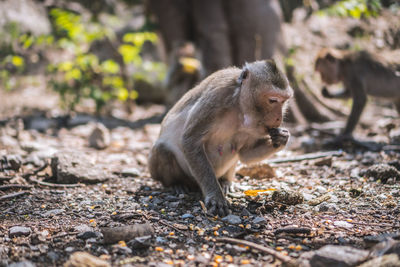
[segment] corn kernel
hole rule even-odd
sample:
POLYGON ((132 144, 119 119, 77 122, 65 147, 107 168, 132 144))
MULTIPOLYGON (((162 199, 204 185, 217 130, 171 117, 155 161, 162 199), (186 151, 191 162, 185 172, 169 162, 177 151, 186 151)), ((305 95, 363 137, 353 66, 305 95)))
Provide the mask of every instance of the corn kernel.
POLYGON ((295 251, 299 251, 302 250, 302 246, 301 245, 297 245, 295 249, 297 250, 295 251))
POLYGON ((161 247, 155 247, 155 250, 161 252, 165 250, 161 247))
POLYGON ((176 234, 174 232, 170 232, 169 235, 172 236, 176 234))
POLYGON ((218 231, 214 231, 214 236, 219 236, 219 235, 218 231))
POLYGON ((215 255, 214 258, 214 262, 219 263, 221 263, 223 261, 223 257, 219 255, 215 255))
POLYGON ((277 251, 281 251, 285 249, 284 248, 280 246, 277 246, 276 249, 277 251))
POLYGON ((240 263, 243 265, 248 264, 250 264, 250 261, 247 259, 242 259, 240 263))
POLYGON ((122 247, 126 247, 127 246, 125 241, 122 240, 118 242, 118 245, 122 247))

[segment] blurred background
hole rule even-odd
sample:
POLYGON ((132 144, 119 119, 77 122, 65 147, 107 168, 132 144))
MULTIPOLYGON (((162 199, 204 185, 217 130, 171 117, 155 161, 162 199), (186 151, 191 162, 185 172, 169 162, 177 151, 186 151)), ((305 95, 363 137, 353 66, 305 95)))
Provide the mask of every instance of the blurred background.
MULTIPOLYGON (((394 0, 249 0, 207 0, 203 1, 175 0, 123 0, 73 1, 51 0, 40 1, 30 0, 2 0, 0 6, 0 123, 3 127, 11 120, 22 119, 25 129, 33 129, 43 132, 83 124, 93 120, 101 121, 108 127, 127 125, 134 128, 150 123, 159 123, 167 110, 187 91, 209 74, 227 66, 241 66, 246 62, 274 57, 286 72, 295 91, 296 100, 291 104, 286 121, 299 124, 310 123, 323 123, 344 119, 351 102, 322 99, 320 91, 321 83, 319 76, 314 73, 314 60, 320 48, 325 47, 354 50, 366 49, 383 54, 388 51, 398 50, 400 46, 399 2, 394 0)), ((388 109, 385 115, 396 116, 395 110, 388 109)))

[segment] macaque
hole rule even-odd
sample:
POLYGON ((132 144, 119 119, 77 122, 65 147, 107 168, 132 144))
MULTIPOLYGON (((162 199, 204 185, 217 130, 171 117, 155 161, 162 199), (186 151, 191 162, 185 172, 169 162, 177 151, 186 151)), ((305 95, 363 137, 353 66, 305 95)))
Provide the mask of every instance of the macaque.
POLYGON ((235 175, 235 168, 238 161, 249 164, 261 161, 276 152, 284 148, 289 138, 289 133, 286 129, 280 128, 288 99, 292 97, 293 91, 289 85, 286 77, 277 67, 274 61, 268 60, 248 63, 241 69, 233 67, 218 71, 210 75, 199 84, 184 95, 167 114, 162 123, 160 134, 150 153, 149 160, 149 167, 152 177, 167 187, 173 187, 177 193, 187 192, 187 190, 200 189, 205 199, 205 203, 210 213, 224 216, 230 212, 228 203, 224 195, 235 175))
POLYGON ((353 102, 350 114, 342 134, 336 138, 336 141, 348 140, 352 140, 352 134, 359 120, 367 101, 367 95, 392 99, 400 115, 400 64, 391 64, 383 59, 366 51, 355 52, 345 51, 340 51, 329 48, 324 48, 318 54, 315 65, 315 70, 320 73, 322 81, 328 85, 343 82, 344 89, 336 93, 329 92, 325 86, 322 90, 322 95, 327 98, 352 98, 353 102))

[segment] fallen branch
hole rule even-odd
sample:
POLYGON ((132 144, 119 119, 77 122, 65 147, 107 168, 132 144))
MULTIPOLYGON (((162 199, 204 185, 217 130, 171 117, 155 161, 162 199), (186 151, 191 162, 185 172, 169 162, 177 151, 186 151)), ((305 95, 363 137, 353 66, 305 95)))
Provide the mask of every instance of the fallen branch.
POLYGON ((137 237, 145 236, 150 235, 154 235, 154 230, 153 228, 150 224, 146 223, 144 224, 140 224, 130 225, 112 228, 101 228, 101 231, 103 235, 103 240, 105 244, 111 244, 116 243, 123 240, 124 241, 128 241, 137 237))
POLYGON ((0 201, 2 201, 10 199, 21 196, 26 194, 30 194, 30 192, 28 191, 21 191, 19 192, 18 192, 10 194, 5 195, 0 197, 0 201))
POLYGON ((343 155, 343 151, 341 150, 337 150, 335 151, 320 152, 314 153, 310 153, 292 157, 284 158, 279 158, 275 159, 267 160, 267 163, 271 164, 272 163, 278 164, 281 163, 296 162, 306 160, 310 160, 327 157, 332 156, 339 156, 343 155))
POLYGON ((190 236, 187 233, 182 230, 181 230, 174 226, 170 224, 163 220, 160 220, 159 222, 164 225, 169 227, 175 230, 176 231, 181 233, 187 237, 190 236))
POLYGON ((285 227, 275 230, 275 235, 278 235, 282 233, 295 234, 307 234, 307 235, 311 233, 311 229, 307 227, 292 227, 288 226, 290 227, 285 227))
POLYGON ((282 262, 286 264, 293 261, 293 260, 290 256, 286 256, 270 248, 254 243, 249 241, 231 238, 226 237, 222 237, 220 238, 216 238, 217 243, 218 242, 222 242, 233 243, 251 247, 260 251, 271 255, 278 259, 282 262))
POLYGON ((13 184, 8 184, 6 185, 2 185, 0 186, 0 190, 5 190, 18 188, 19 189, 28 189, 33 187, 29 185, 13 184))
POLYGON ((52 187, 63 188, 72 188, 84 186, 81 184, 58 184, 46 182, 37 180, 38 179, 30 178, 29 180, 40 185, 52 187))

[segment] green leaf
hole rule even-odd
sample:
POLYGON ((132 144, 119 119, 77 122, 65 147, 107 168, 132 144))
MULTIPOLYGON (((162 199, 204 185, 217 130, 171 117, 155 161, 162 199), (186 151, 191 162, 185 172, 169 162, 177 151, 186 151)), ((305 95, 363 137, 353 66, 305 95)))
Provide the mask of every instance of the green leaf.
POLYGON ((101 64, 101 68, 103 72, 112 74, 116 74, 120 71, 120 67, 115 61, 111 60, 106 60, 101 64))

